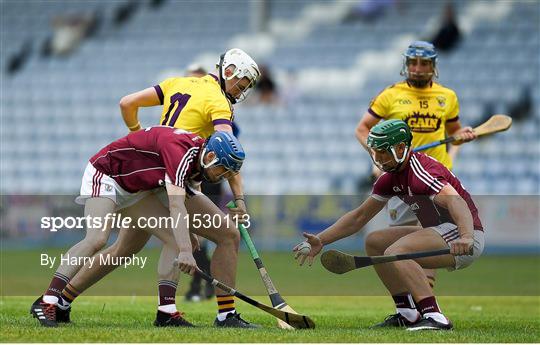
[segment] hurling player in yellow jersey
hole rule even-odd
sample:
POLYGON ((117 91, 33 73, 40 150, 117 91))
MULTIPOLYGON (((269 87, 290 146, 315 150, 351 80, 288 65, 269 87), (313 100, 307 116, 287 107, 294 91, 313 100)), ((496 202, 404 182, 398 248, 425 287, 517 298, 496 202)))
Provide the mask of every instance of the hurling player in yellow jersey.
MULTIPOLYGON (((454 91, 434 81, 438 77, 437 64, 437 54, 434 47, 430 42, 416 41, 411 43, 403 55, 403 63, 401 73, 406 79, 388 87, 372 100, 369 108, 360 121, 356 129, 356 137, 368 152, 367 139, 370 130, 381 120, 396 119, 405 121, 413 133, 412 148, 443 139, 447 136, 458 135, 464 139, 460 143, 472 140, 476 138, 471 127, 462 127, 459 120, 459 105, 457 97, 454 91)), ((386 231, 379 231, 376 236, 370 236, 366 246, 376 246, 393 240, 395 232, 407 233, 418 221, 416 217, 409 207, 398 198, 394 197, 388 202, 387 207, 391 227, 386 231)), ((411 295, 406 291, 392 291, 393 297, 396 305, 397 313, 388 318, 378 326, 386 327, 391 326, 403 326, 417 320, 418 313, 411 295)), ((444 145, 439 145, 424 152, 436 159, 449 169, 452 169, 452 159, 457 152, 457 146, 452 146, 449 153, 444 145)), ((435 270, 425 270, 429 282, 432 287, 435 279, 435 270)), ((382 172, 374 166, 374 174, 377 178, 382 172)))
MULTIPOLYGON (((174 127, 198 134, 206 139, 215 131, 223 131, 232 132, 233 110, 233 104, 245 100, 261 75, 259 68, 253 59, 246 53, 240 49, 235 48, 229 50, 220 57, 220 61, 217 66, 218 75, 209 74, 203 77, 187 77, 169 78, 157 85, 123 97, 120 102, 121 112, 127 127, 132 131, 142 129, 137 114, 139 107, 145 107, 163 105, 160 124, 174 127)), ((235 175, 229 182, 237 208, 230 210, 235 214, 242 216, 247 212, 243 195, 242 181, 240 175, 235 175)))
MULTIPOLYGON (((431 43, 421 41, 417 41, 412 43, 404 54, 404 60, 401 73, 406 79, 388 87, 373 99, 368 110, 359 123, 356 129, 356 135, 361 144, 366 148, 366 139, 370 129, 382 119, 399 119, 405 121, 413 131, 413 147, 415 147, 443 139, 448 135, 463 135, 467 141, 474 139, 475 137, 470 127, 461 127, 459 120, 459 105, 457 97, 454 91, 434 81, 434 77, 438 77, 437 66, 437 53, 431 43)), ((447 151, 445 146, 441 145, 424 151, 425 153, 436 159, 448 168, 452 169, 452 158, 447 151)))

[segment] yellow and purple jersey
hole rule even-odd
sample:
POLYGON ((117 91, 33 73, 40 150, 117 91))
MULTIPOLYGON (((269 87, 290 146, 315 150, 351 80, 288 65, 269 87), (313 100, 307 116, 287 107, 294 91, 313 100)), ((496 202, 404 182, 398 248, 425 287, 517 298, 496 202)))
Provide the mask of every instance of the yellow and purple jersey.
MULTIPOLYGON (((404 81, 395 84, 385 89, 370 102, 369 113, 378 118, 386 120, 391 119, 399 119, 405 121, 410 127, 413 134, 412 146, 415 147, 444 139, 446 135, 445 126, 446 122, 458 121, 459 105, 457 97, 454 91, 437 83, 433 82, 427 88, 421 89, 410 86, 404 81)), ((436 159, 449 169, 452 169, 452 162, 444 144, 427 150, 426 154, 436 159)))
POLYGON ((233 117, 233 110, 232 106, 222 91, 216 76, 210 74, 203 77, 186 77, 170 78, 165 80, 158 85, 154 86, 163 108, 160 124, 174 127, 194 133, 204 138, 209 137, 214 131, 214 125, 221 124, 227 124, 232 125, 233 117))

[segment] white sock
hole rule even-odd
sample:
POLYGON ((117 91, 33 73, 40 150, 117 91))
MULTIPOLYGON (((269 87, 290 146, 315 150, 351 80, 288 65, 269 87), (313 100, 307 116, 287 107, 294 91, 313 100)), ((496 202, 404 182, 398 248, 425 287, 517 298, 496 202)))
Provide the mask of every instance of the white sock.
POLYGON ((416 321, 419 317, 420 316, 419 312, 415 309, 407 308, 396 308, 397 312, 409 321, 412 322, 416 321))
POLYGON ((166 305, 162 305, 158 306, 158 310, 167 313, 172 314, 178 311, 175 304, 168 304, 166 305))
POLYGON ((225 312, 219 313, 218 312, 217 317, 218 321, 224 321, 226 319, 227 315, 231 313, 235 313, 235 309, 233 309, 233 310, 225 312))
POLYGON ((429 312, 431 313, 426 313, 422 316, 425 318, 431 318, 440 323, 444 324, 448 324, 448 320, 447 319, 442 313, 436 312, 429 312))
POLYGON ((48 304, 53 304, 57 305, 59 300, 60 299, 56 296, 52 295, 44 295, 42 299, 44 300, 42 301, 48 304))
POLYGON ((71 303, 67 301, 61 297, 60 297, 58 302, 57 305, 60 309, 65 310, 67 310, 70 306, 71 303))

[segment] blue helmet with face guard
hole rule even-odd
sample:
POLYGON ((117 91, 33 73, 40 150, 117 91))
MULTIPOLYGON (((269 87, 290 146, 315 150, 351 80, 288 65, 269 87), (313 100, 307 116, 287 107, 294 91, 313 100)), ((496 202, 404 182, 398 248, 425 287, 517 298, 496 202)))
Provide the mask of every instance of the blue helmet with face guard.
POLYGON ((243 148, 236 137, 234 137, 231 133, 223 131, 217 131, 210 136, 201 155, 201 161, 207 152, 215 152, 215 158, 207 164, 201 163, 204 169, 213 166, 223 166, 229 171, 235 173, 239 172, 245 158, 245 153, 243 148))
MULTIPOLYGON (((400 74, 406 77, 408 81, 415 85, 418 80, 412 79, 408 69, 408 61, 416 59, 429 60, 432 64, 432 72, 428 74, 429 79, 425 78, 428 83, 433 76, 438 77, 437 63, 438 59, 437 60, 438 55, 433 44, 425 41, 413 41, 409 46, 403 54, 403 61, 402 68, 400 74)), ((423 81, 419 84, 425 84, 423 81)))

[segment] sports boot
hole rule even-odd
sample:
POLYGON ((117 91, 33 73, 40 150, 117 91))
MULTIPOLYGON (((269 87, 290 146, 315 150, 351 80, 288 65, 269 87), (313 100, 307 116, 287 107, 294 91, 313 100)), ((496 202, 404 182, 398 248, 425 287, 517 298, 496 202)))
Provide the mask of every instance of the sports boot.
POLYGON ((450 330, 454 327, 451 321, 447 319, 448 323, 446 324, 437 321, 430 317, 426 317, 428 318, 423 318, 418 322, 411 326, 406 329, 409 331, 432 330, 450 330))
POLYGON ((235 313, 231 313, 227 314, 226 319, 222 321, 220 321, 216 318, 214 322, 214 326, 218 327, 233 328, 249 328, 253 329, 256 328, 260 328, 260 326, 255 324, 252 324, 246 321, 241 318, 239 313, 233 312, 235 313))
POLYGON ((43 302, 42 297, 44 296, 41 296, 33 303, 30 309, 30 313, 32 314, 34 318, 37 318, 41 325, 45 327, 58 327, 56 311, 58 307, 54 304, 50 304, 43 302))
POLYGON ((185 313, 177 312, 171 314, 163 312, 159 310, 157 312, 156 318, 154 322, 154 326, 159 327, 195 327, 195 326, 183 318, 184 314, 185 313))
POLYGON ((390 316, 386 317, 384 321, 373 326, 370 328, 377 328, 398 327, 404 327, 411 326, 418 322, 420 318, 414 322, 411 322, 399 313, 395 313, 397 314, 388 315, 390 316))

